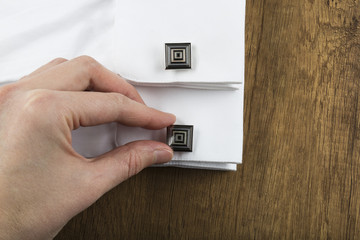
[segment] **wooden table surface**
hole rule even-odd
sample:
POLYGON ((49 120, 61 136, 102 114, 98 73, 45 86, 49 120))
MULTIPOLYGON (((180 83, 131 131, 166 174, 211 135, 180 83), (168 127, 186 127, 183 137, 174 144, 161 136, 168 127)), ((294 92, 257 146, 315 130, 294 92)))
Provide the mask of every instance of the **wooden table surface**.
POLYGON ((237 172, 226 172, 169 168, 163 169, 147 169, 112 190, 87 210, 77 216, 66 225, 56 239, 249 239, 360 239, 360 78, 360 2, 356 0, 311 0, 297 1, 275 0, 248 0, 246 11, 246 67, 243 164, 239 166, 237 172))

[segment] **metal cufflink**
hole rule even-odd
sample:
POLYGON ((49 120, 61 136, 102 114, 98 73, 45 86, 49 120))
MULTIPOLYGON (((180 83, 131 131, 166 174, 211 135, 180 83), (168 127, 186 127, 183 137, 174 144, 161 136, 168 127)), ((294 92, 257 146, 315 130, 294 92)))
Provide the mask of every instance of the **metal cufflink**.
POLYGON ((165 59, 166 69, 187 69, 191 68, 191 43, 165 43, 165 59))
POLYGON ((191 125, 172 125, 167 128, 167 143, 174 151, 191 152, 192 152, 193 144, 193 126, 191 125))

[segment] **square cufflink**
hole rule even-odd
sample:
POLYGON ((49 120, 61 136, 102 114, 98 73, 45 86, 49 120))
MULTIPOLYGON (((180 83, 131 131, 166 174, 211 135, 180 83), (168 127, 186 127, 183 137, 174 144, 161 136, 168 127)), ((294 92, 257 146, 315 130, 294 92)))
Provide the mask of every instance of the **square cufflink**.
POLYGON ((193 126, 191 125, 172 125, 167 128, 167 144, 175 151, 192 152, 193 136, 193 126))
POLYGON ((191 43, 165 43, 165 59, 166 69, 187 69, 191 68, 191 43))

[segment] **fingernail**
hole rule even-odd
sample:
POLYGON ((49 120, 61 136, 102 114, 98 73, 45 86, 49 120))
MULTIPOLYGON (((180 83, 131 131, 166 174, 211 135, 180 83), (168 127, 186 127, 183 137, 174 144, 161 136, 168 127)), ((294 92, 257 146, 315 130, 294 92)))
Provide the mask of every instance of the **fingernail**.
POLYGON ((154 151, 155 159, 155 163, 163 163, 167 162, 171 160, 173 156, 173 152, 171 150, 165 149, 158 149, 154 151))

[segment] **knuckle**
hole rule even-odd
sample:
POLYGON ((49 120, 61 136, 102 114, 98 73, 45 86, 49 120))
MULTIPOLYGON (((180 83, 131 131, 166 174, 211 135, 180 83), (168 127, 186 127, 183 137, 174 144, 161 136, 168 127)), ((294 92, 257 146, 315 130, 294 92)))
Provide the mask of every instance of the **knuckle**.
POLYGON ((127 166, 127 168, 128 178, 138 173, 142 170, 142 162, 140 154, 134 149, 130 149, 129 147, 128 151, 127 166))
POLYGON ((40 109, 44 110, 47 109, 55 103, 54 98, 55 98, 53 94, 50 91, 41 89, 35 89, 37 90, 32 90, 26 93, 24 108, 25 112, 30 113, 36 112, 40 109))
POLYGON ((54 59, 49 63, 59 64, 67 61, 67 59, 59 57, 54 59))
POLYGON ((109 93, 109 98, 110 96, 111 101, 120 105, 124 105, 128 103, 128 98, 121 94, 117 93, 109 93))
POLYGON ((92 57, 87 55, 83 55, 78 57, 77 56, 77 60, 88 63, 95 62, 97 61, 92 57))
POLYGON ((95 59, 87 55, 83 55, 83 56, 78 57, 76 60, 80 62, 84 67, 89 68, 97 67, 99 64, 95 59))
POLYGON ((125 112, 127 112, 126 108, 127 109, 129 109, 130 99, 123 95, 118 93, 109 93, 109 101, 114 109, 118 109, 116 119, 120 120, 121 119, 122 119, 125 112))
POLYGON ((83 69, 86 74, 95 75, 97 75, 100 70, 99 70, 101 67, 100 63, 99 63, 93 58, 89 56, 85 55, 84 55, 75 59, 75 61, 78 61, 81 68, 82 69, 83 69))
POLYGON ((10 84, 0 87, 0 102, 2 102, 9 98, 14 92, 18 89, 17 84, 13 83, 14 84, 10 84))

